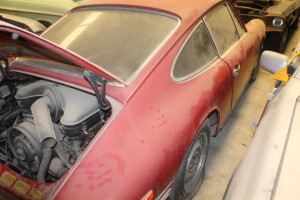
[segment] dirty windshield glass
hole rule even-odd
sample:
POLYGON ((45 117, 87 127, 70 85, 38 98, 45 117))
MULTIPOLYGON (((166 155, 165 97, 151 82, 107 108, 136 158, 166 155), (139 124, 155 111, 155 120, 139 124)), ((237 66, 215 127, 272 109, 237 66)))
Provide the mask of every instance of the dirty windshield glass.
POLYGON ((43 37, 56 43, 67 49, 71 50, 92 62, 104 68, 108 71, 127 82, 147 61, 155 51, 166 39, 174 29, 178 22, 175 18, 155 12, 146 12, 138 10, 104 9, 94 10, 89 10, 85 9, 74 12, 66 16, 55 25, 42 35, 43 37))

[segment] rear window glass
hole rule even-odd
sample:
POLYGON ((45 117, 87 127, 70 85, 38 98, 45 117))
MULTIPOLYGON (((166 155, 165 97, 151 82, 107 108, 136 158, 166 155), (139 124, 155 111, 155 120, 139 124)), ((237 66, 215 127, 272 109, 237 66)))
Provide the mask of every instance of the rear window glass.
POLYGON ((106 8, 97 10, 85 9, 71 13, 62 19, 41 36, 60 45, 80 55, 90 61, 98 65, 127 82, 134 76, 136 72, 147 63, 150 58, 174 30, 178 23, 177 18, 156 12, 132 9, 127 10, 119 9, 110 9, 106 8))

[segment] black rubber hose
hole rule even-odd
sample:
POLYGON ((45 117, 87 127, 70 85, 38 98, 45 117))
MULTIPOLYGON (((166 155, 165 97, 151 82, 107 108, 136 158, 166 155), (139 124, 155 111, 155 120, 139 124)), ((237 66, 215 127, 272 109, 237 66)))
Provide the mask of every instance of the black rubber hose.
POLYGON ((8 146, 12 153, 15 158, 17 159, 18 163, 20 163, 19 157, 18 156, 14 148, 14 145, 12 143, 12 139, 10 137, 12 133, 11 133, 13 129, 11 126, 7 131, 7 142, 8 146))
POLYGON ((22 109, 18 109, 2 117, 1 115, 0 120, 0 121, 4 121, 13 120, 19 115, 22 113, 22 109))
POLYGON ((44 148, 43 151, 43 155, 41 163, 39 167, 37 178, 38 182, 42 182, 44 183, 46 182, 45 178, 49 168, 51 162, 52 152, 52 148, 44 148))
POLYGON ((46 181, 46 175, 49 169, 51 163, 53 147, 56 145, 56 140, 53 138, 47 138, 42 142, 43 148, 43 155, 42 160, 39 167, 37 177, 37 181, 45 183, 46 181))

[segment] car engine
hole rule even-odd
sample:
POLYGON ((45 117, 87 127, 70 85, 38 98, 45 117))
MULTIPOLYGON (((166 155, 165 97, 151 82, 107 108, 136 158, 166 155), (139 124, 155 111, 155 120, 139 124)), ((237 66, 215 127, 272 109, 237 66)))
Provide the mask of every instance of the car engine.
POLYGON ((58 180, 67 173, 70 168, 105 123, 110 115, 110 111, 104 111, 99 108, 96 96, 77 89, 53 82, 41 80, 26 82, 7 81, 0 85, 0 162, 29 179, 41 182, 53 182, 58 180))

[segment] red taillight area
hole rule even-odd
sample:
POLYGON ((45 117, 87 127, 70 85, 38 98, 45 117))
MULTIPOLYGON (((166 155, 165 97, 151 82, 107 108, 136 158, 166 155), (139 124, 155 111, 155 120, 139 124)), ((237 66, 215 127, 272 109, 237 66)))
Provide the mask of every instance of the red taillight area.
POLYGON ((56 183, 41 183, 30 180, 27 179, 12 170, 6 166, 2 165, 0 165, 0 187, 12 194, 25 199, 29 199, 42 200, 47 199, 49 196, 53 191, 55 187, 56 183))
POLYGON ((154 194, 152 190, 151 190, 140 200, 153 200, 154 198, 154 194))

